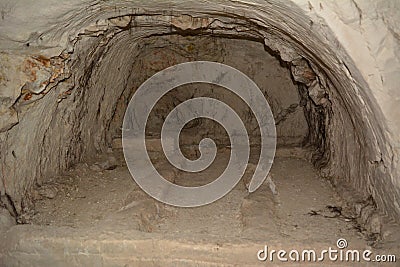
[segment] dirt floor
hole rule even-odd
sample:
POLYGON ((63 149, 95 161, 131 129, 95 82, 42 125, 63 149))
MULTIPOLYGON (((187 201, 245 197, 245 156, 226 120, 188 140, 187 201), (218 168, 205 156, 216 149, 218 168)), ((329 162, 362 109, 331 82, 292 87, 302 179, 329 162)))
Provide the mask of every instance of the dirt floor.
MULTIPOLYGON (((176 235, 180 237, 223 238, 250 238, 257 241, 273 238, 283 238, 301 240, 313 239, 334 241, 340 236, 356 239, 360 238, 350 221, 341 216, 334 207, 341 208, 342 204, 327 181, 321 180, 308 162, 294 158, 277 158, 271 172, 276 189, 274 194, 267 183, 252 195, 247 192, 243 179, 229 195, 214 203, 200 208, 177 208, 160 203, 150 197, 137 186, 125 165, 122 153, 118 152, 99 158, 96 163, 78 165, 67 174, 38 189, 36 208, 36 213, 32 219, 32 224, 76 227, 105 226, 119 223, 142 231, 176 235), (325 229, 323 233, 315 231, 316 225, 325 229)), ((175 184, 190 186, 204 184, 215 178, 224 169, 224 163, 230 157, 227 150, 218 156, 215 165, 200 174, 194 175, 185 181, 181 181, 183 175, 176 173, 175 184)), ((173 168, 164 164, 159 172, 165 175, 173 168)), ((252 174, 247 171, 246 178, 252 174)))
MULTIPOLYGON (((197 246, 213 244, 213 252, 216 246, 233 249, 217 259, 197 255, 190 264, 183 264, 178 266, 204 266, 199 263, 221 263, 224 257, 231 257, 232 262, 243 261, 243 265, 257 264, 256 252, 266 245, 272 246, 276 249, 312 248, 336 248, 336 241, 340 238, 345 238, 350 248, 372 249, 375 243, 367 239, 340 198, 327 180, 321 179, 310 163, 304 159, 308 155, 303 149, 279 149, 271 171, 272 181, 264 183, 256 192, 249 194, 245 184, 251 175, 251 168, 247 171, 244 178, 228 195, 217 201, 208 205, 196 208, 180 208, 166 205, 151 198, 138 187, 132 178, 126 166, 121 149, 115 149, 109 153, 99 156, 91 162, 79 164, 63 175, 36 189, 35 213, 24 221, 35 227, 22 229, 29 236, 37 236, 33 240, 56 237, 64 239, 60 243, 65 244, 65 237, 73 241, 75 233, 85 237, 80 243, 99 238, 102 234, 111 236, 117 240, 120 235, 131 240, 151 239, 155 242, 160 240, 178 241, 186 244, 185 250, 178 244, 170 245, 176 249, 168 253, 171 261, 164 264, 172 264, 174 257, 182 259, 196 250, 187 250, 187 242, 197 246), (235 246, 241 246, 240 253, 235 250, 235 246), (243 245, 250 250, 246 253, 243 245)), ((181 173, 173 171, 171 166, 165 163, 160 152, 155 151, 151 152, 151 157, 161 173, 170 178, 177 184, 191 186, 208 183, 221 173, 229 157, 229 149, 221 149, 213 165, 202 173, 187 177, 181 173)), ((139 251, 135 255, 137 262, 147 257, 138 255, 139 251)), ((187 155, 194 158, 196 153, 188 150, 187 155)), ((252 157, 250 162, 256 162, 258 158, 252 157)), ((163 266, 160 263, 147 266, 163 266)), ((83 263, 77 260, 72 263, 83 263)))

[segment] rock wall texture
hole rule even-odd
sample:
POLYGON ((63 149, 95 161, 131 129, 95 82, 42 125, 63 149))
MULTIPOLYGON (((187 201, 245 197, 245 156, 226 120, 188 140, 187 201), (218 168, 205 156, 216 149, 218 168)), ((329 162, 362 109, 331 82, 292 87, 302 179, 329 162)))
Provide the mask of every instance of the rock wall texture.
MULTIPOLYGON (((307 137, 308 127, 300 101, 299 91, 293 83, 288 69, 281 66, 279 61, 264 50, 263 44, 255 41, 199 36, 192 36, 168 35, 161 37, 157 36, 146 38, 142 43, 143 49, 139 57, 135 59, 135 66, 132 70, 136 78, 130 86, 118 103, 110 130, 121 128, 123 116, 125 112, 127 101, 141 84, 157 72, 174 65, 193 60, 204 60, 220 62, 236 68, 251 78, 260 88, 270 105, 276 121, 278 145, 301 145, 307 137)), ((167 115, 179 104, 188 99, 202 96, 216 98, 226 103, 235 110, 245 124, 249 133, 252 144, 260 144, 260 133, 257 122, 250 109, 241 99, 223 88, 207 84, 195 84, 180 87, 165 96, 155 107, 150 117, 147 130, 155 135, 160 135, 162 125, 167 115)), ((230 141, 223 128, 209 120, 199 119, 190 124, 185 131, 190 137, 182 141, 186 143, 196 144, 207 135, 219 144, 226 144, 230 141)), ((116 137, 121 136, 120 131, 113 131, 116 137)))
POLYGON ((249 40, 263 43, 268 51, 280 58, 282 64, 289 68, 299 90, 309 129, 308 142, 316 148, 313 160, 326 176, 331 177, 336 184, 344 184, 358 192, 361 198, 372 197, 379 210, 395 218, 400 218, 400 91, 395 87, 400 81, 400 1, 366 0, 323 1, 311 0, 281 1, 277 0, 265 1, 114 1, 73 0, 69 1, 45 0, 30 2, 28 10, 26 1, 1 0, 0 5, 0 145, 1 175, 0 190, 2 203, 16 214, 20 214, 30 205, 29 192, 34 183, 42 183, 45 178, 56 174, 87 155, 106 148, 110 140, 110 130, 115 122, 115 115, 129 99, 129 92, 136 80, 142 78, 135 69, 145 50, 144 40, 169 34, 218 37, 249 40))

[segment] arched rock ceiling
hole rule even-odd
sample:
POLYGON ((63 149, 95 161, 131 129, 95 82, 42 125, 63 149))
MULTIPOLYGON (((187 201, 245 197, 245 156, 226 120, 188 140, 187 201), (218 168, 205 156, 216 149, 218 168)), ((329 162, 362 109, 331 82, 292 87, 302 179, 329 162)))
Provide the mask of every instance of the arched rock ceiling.
MULTIPOLYGON (((400 91, 397 87, 400 81, 400 54, 399 49, 400 1, 304 1, 152 1, 89 1, 73 0, 67 1, 45 0, 28 2, 24 1, 3 0, 0 4, 0 45, 2 61, 0 72, 3 78, 0 85, 1 119, 0 129, 8 134, 17 127, 23 116, 11 109, 20 96, 22 86, 39 98, 74 71, 67 68, 69 58, 76 61, 86 48, 88 55, 98 46, 130 40, 124 48, 132 49, 134 41, 146 36, 176 32, 206 33, 216 35, 221 34, 261 40, 273 51, 277 52, 282 60, 290 63, 295 67, 298 59, 305 58, 319 76, 321 84, 328 88, 333 115, 329 130, 331 160, 330 175, 346 177, 353 182, 354 187, 360 186, 373 195, 382 210, 400 217, 400 183, 399 179, 400 123, 400 91), (37 57, 29 68, 34 69, 34 77, 19 67, 31 56, 37 57), (85 41, 90 36, 99 36, 97 41, 85 41)), ((8 189, 11 196, 16 199, 26 188, 25 184, 21 189, 8 189)), ((120 57, 126 55, 122 45, 120 50, 108 50, 120 57)), ((9 162, 7 153, 9 146, 3 145, 3 162, 9 162)), ((13 173, 11 165, 6 163, 6 172, 13 173)), ((12 141, 3 135, 4 144, 12 141)), ((26 177, 26 172, 15 173, 26 177)), ((4 174, 3 180, 11 179, 4 174)))

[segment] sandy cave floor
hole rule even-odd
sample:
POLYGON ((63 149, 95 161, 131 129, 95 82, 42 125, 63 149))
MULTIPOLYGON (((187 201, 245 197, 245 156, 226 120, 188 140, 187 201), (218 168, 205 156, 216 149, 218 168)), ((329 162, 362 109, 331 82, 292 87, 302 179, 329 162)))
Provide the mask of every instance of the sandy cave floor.
MULTIPOLYGON (((362 249, 374 247, 374 242, 367 239, 346 209, 345 205, 328 181, 321 178, 309 162, 303 159, 305 154, 303 149, 279 149, 271 171, 275 193, 271 189, 271 184, 265 182, 256 192, 249 194, 244 183, 252 175, 248 170, 245 176, 229 194, 214 203, 196 208, 178 208, 161 203, 150 197, 139 188, 133 180, 126 166, 121 148, 102 155, 90 162, 78 164, 63 175, 58 177, 36 189, 35 213, 26 220, 33 228, 24 228, 23 239, 32 235, 42 239, 56 236, 73 240, 75 235, 85 236, 84 240, 95 239, 105 232, 108 237, 136 239, 167 240, 189 242, 196 244, 211 244, 233 248, 227 255, 235 254, 235 245, 241 246, 240 252, 244 253, 243 243, 252 255, 240 256, 240 261, 247 257, 256 262, 257 248, 262 249, 263 244, 271 244, 277 248, 291 249, 298 248, 305 244, 307 248, 336 248, 336 241, 340 238, 344 238, 348 241, 349 247, 362 249)), ((204 184, 209 182, 222 172, 229 157, 229 150, 218 151, 215 163, 208 169, 185 180, 180 173, 170 172, 171 167, 156 161, 163 162, 159 152, 151 152, 151 156, 160 172, 174 177, 174 182, 186 186, 204 184)), ((179 244, 175 244, 175 251, 179 250, 179 244)), ((250 162, 257 160, 251 157, 250 162)))
MULTIPOLYGON (((362 236, 357 231, 353 222, 341 212, 343 203, 331 187, 328 181, 320 179, 310 163, 299 158, 281 157, 276 158, 271 172, 276 189, 275 195, 267 183, 254 193, 249 194, 246 189, 244 179, 226 196, 218 201, 206 206, 195 208, 182 208, 174 207, 157 202, 141 190, 133 180, 124 162, 121 150, 97 159, 94 165, 80 164, 64 175, 38 189, 35 214, 30 222, 41 225, 66 226, 76 228, 95 227, 125 227, 147 232, 193 239, 197 238, 206 239, 236 240, 245 239, 260 241, 275 239, 305 241, 334 242, 340 237, 344 237, 353 243, 364 242, 362 236), (111 170, 102 170, 99 165, 111 170), (111 156, 113 162, 108 162, 111 156)), ((226 151, 219 154, 214 168, 210 168, 190 181, 179 181, 183 176, 175 177, 175 183, 194 186, 208 182, 221 172, 230 154, 226 151)), ((171 167, 165 166, 160 172, 168 172, 171 167)), ((251 172, 246 172, 246 179, 251 176, 251 172)))

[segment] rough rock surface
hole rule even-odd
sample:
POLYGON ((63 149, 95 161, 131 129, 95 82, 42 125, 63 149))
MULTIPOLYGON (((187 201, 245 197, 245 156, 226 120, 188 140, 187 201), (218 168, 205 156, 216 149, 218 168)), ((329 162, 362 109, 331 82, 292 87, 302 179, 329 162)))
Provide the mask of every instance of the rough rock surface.
POLYGON ((3 209, 5 208, 0 208, 0 233, 2 233, 6 231, 16 224, 16 220, 12 217, 8 211, 9 210, 3 209))
POLYGON ((256 40, 265 44, 269 51, 278 55, 285 64, 292 66, 304 59, 312 73, 304 79, 303 102, 310 130, 309 142, 318 148, 313 160, 337 183, 344 181, 364 198, 372 196, 379 210, 400 219, 400 133, 400 91, 396 89, 400 81, 399 1, 372 0, 320 1, 315 0, 281 1, 220 1, 213 3, 206 1, 173 2, 169 1, 68 1, 44 0, 32 2, 27 10, 25 1, 4 0, 0 4, 0 44, 1 56, 0 79, 0 144, 1 174, 0 193, 10 199, 19 214, 30 204, 29 193, 33 185, 44 183, 43 179, 61 171, 95 151, 106 149, 112 138, 107 133, 118 103, 130 94, 125 91, 138 77, 135 72, 135 64, 144 50, 143 40, 152 36, 167 34, 205 35, 256 40), (318 77, 318 85, 307 92, 309 83, 315 81, 318 77))

